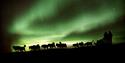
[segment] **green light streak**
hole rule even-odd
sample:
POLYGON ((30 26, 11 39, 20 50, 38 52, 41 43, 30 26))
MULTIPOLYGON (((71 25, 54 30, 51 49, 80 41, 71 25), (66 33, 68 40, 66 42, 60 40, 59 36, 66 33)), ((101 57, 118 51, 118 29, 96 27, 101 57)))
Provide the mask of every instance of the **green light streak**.
MULTIPOLYGON (((72 32, 75 31, 79 32, 83 32, 83 33, 95 28, 97 28, 101 26, 105 26, 114 22, 115 22, 115 18, 116 20, 122 13, 122 5, 121 7, 122 2, 121 1, 117 1, 111 0, 113 2, 107 3, 109 1, 107 0, 104 2, 98 1, 100 2, 96 4, 101 5, 96 8, 96 7, 92 10, 88 10, 89 8, 87 7, 91 7, 91 4, 85 4, 83 7, 77 4, 78 7, 76 7, 74 13, 71 14, 75 14, 76 12, 76 15, 70 15, 68 16, 73 16, 73 18, 66 19, 66 18, 61 19, 62 17, 62 15, 57 16, 57 21, 56 19, 48 20, 48 21, 44 19, 50 19, 52 16, 52 18, 57 15, 60 11, 60 8, 64 8, 71 4, 72 0, 42 0, 44 1, 37 0, 39 1, 35 4, 33 4, 33 6, 25 11, 24 14, 20 15, 16 17, 15 17, 14 21, 12 25, 9 29, 10 33, 14 34, 19 33, 19 35, 22 37, 17 41, 19 42, 15 42, 12 44, 36 44, 34 43, 38 42, 42 44, 47 42, 45 41, 57 41, 57 42, 61 40, 62 42, 63 40, 63 38, 67 36, 72 32), (36 19, 40 19, 40 25, 35 24, 36 22, 39 23, 39 21, 36 19), (44 24, 44 23, 48 23, 49 24, 44 24), (33 24, 32 26, 30 25, 33 24), (87 8, 87 12, 86 10, 87 8), (101 3, 103 4, 100 4, 101 3), (54 24, 51 24, 52 23, 54 24), (49 25, 50 24, 52 25, 49 25)), ((78 40, 76 39, 77 41, 82 41, 84 39, 78 37, 78 40)), ((63 9, 72 12, 72 8, 71 10, 63 9)), ((66 13, 64 11, 64 16, 66 16, 67 17, 66 13)), ((71 42, 75 40, 72 38, 73 40, 69 42, 71 42)))

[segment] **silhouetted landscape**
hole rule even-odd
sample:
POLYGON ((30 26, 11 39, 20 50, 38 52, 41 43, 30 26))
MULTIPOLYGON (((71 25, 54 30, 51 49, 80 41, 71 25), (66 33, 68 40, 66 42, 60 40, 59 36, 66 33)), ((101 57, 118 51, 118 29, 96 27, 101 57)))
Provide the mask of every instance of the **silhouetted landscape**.
MULTIPOLYGON (((81 62, 83 58, 88 59, 92 59, 93 57, 93 59, 103 57, 109 56, 114 52, 118 51, 125 49, 125 44, 124 42, 120 44, 112 45, 112 35, 111 31, 107 31, 109 32, 105 32, 102 38, 102 39, 97 40, 97 42, 87 42, 85 43, 81 42, 72 44, 72 48, 68 48, 66 44, 67 43, 63 43, 61 42, 55 44, 54 42, 44 45, 46 44, 44 44, 40 46, 39 44, 35 45, 29 46, 30 51, 25 51, 25 49, 26 45, 25 44, 22 48, 22 46, 13 46, 13 48, 15 51, 16 52, 12 52, 6 55, 5 59, 9 61, 9 62, 20 63, 27 63, 31 62, 36 63, 41 62, 39 63, 44 62, 56 62, 60 61, 62 62, 69 61, 73 61, 73 60, 78 62, 81 62), (72 60, 68 60, 71 59, 72 59, 72 60), (113 50, 114 49, 116 50, 113 50)), ((88 60, 83 60, 86 61, 88 60)))
MULTIPOLYGON (((112 45, 112 32, 110 31, 106 32, 105 31, 103 38, 98 40, 96 41, 98 42, 94 42, 94 40, 90 42, 86 42, 86 43, 81 42, 73 44, 72 43, 72 48, 100 48, 111 47, 112 45)), ((54 42, 50 44, 44 44, 40 46, 39 44, 35 45, 29 46, 30 51, 41 51, 41 48, 43 48, 43 50, 54 49, 68 49, 67 44, 65 43, 60 42, 55 44, 54 42)), ((21 46, 13 46, 13 48, 15 51, 16 52, 26 52, 25 47, 26 47, 26 43, 23 47, 21 46)), ((69 47, 69 49, 70 49, 70 48, 69 47)))
POLYGON ((17 62, 41 62, 39 61, 46 62, 60 60, 65 60, 71 58, 69 59, 74 59, 75 57, 75 61, 77 59, 81 59, 79 58, 83 59, 80 57, 86 58, 84 57, 89 57, 89 56, 93 58, 96 56, 100 55, 103 56, 101 55, 105 56, 105 54, 111 54, 111 51, 114 51, 111 49, 115 48, 117 50, 119 48, 125 48, 125 43, 123 44, 112 45, 112 34, 109 30, 109 32, 105 32, 104 35, 105 36, 101 39, 97 40, 97 42, 96 43, 90 42, 85 43, 85 44, 82 42, 73 44, 73 48, 68 48, 65 43, 62 43, 60 42, 56 44, 54 42, 51 44, 46 45, 42 45, 40 46, 39 44, 31 46, 29 46, 30 51, 25 51, 25 46, 27 45, 24 45, 24 47, 17 46, 13 46, 13 50, 14 48, 15 52, 10 53, 8 59, 9 57, 11 62, 12 61, 19 63, 17 62), (41 50, 40 48, 42 47, 45 48, 41 50))
POLYGON ((1 63, 48 63, 53 63, 57 62, 58 63, 70 61, 69 63, 76 61, 75 63, 83 63, 91 61, 94 62, 98 61, 101 63, 107 60, 111 61, 111 57, 117 58, 121 58, 119 57, 115 57, 116 55, 125 57, 125 51, 125 39, 125 8, 124 0, 4 0, 0 2, 1 7, 0 12, 1 12, 0 29, 1 36, 0 45, 0 58, 1 63), (95 59, 93 60, 90 59, 95 59), (98 60, 103 60, 101 61, 98 60))

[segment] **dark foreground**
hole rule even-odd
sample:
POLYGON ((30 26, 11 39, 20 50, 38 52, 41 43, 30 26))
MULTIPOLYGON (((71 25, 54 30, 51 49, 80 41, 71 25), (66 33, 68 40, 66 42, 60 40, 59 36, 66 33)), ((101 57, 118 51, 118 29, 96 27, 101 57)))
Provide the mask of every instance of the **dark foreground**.
POLYGON ((86 59, 96 59, 105 60, 101 58, 104 57, 102 58, 106 57, 107 60, 110 59, 115 52, 120 52, 116 54, 118 54, 121 53, 119 54, 123 53, 123 52, 125 49, 125 44, 119 44, 117 45, 105 47, 86 47, 76 48, 70 49, 66 48, 58 49, 52 49, 39 51, 25 52, 14 52, 7 55, 9 56, 5 55, 7 56, 3 58, 4 63, 5 62, 8 62, 9 60, 9 63, 32 63, 30 62, 37 63, 43 63, 48 62, 50 63, 57 62, 57 63, 69 61, 78 61, 78 62, 82 61, 86 61, 90 62, 87 60, 83 60, 86 59))

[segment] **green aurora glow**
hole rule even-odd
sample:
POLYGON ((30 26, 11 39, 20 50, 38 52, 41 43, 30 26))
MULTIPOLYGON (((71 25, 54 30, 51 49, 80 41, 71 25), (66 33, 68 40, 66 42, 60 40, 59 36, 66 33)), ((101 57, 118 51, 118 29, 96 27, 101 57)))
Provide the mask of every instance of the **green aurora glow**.
POLYGON ((12 45, 19 44, 17 45, 30 44, 34 44, 38 43, 42 44, 54 41, 56 42, 60 41, 69 43, 73 43, 77 41, 88 41, 100 39, 103 35, 104 32, 108 30, 112 30, 115 35, 113 39, 114 40, 113 44, 114 43, 121 40, 122 41, 121 39, 117 38, 118 37, 123 37, 117 33, 116 29, 112 26, 108 28, 107 25, 113 25, 120 16, 122 16, 123 12, 123 4, 122 0, 37 0, 36 3, 32 4, 30 7, 23 11, 23 13, 15 17, 14 16, 13 22, 9 27, 8 29, 9 33, 13 34, 17 34, 19 35, 19 39, 15 42, 14 41, 12 45), (93 32, 93 30, 98 29, 99 29, 102 28, 103 30, 93 32), (93 33, 88 33, 91 32, 93 33), (105 28, 106 26, 107 28, 105 28))

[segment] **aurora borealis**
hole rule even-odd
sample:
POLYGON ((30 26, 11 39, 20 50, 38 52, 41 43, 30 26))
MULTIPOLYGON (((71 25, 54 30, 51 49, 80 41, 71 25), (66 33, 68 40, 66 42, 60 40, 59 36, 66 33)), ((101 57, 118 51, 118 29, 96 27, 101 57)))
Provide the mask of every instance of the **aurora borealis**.
POLYGON ((14 3, 10 3, 10 7, 14 8, 13 12, 11 8, 10 9, 9 13, 10 12, 14 13, 13 16, 10 21, 12 21, 12 22, 8 24, 6 28, 9 35, 17 35, 13 37, 15 38, 11 45, 24 45, 22 44, 30 45, 39 43, 42 44, 52 42, 58 42, 60 41, 68 43, 72 43, 80 41, 90 41, 95 40, 95 41, 101 38, 102 38, 103 34, 105 31, 112 30, 113 34, 113 43, 123 42, 125 41, 124 38, 125 38, 123 33, 125 32, 124 27, 124 4, 123 0, 38 0, 34 1, 30 0, 30 2, 27 0, 22 0, 20 3, 20 5, 18 1, 14 1, 14 3), (21 7, 21 10, 18 10, 20 9, 21 7))

